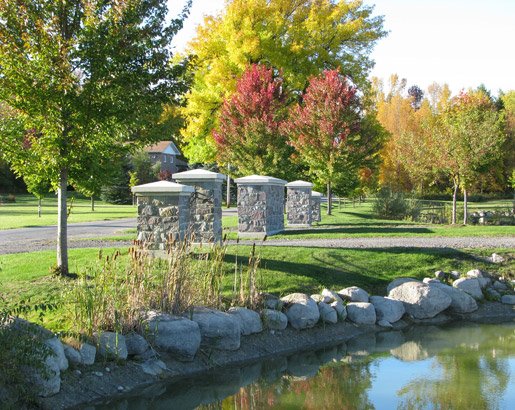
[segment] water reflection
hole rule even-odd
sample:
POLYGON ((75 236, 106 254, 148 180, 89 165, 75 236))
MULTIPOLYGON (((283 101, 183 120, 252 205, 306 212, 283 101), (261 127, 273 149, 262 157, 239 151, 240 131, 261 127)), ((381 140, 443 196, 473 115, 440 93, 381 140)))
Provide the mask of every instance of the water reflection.
POLYGON ((204 377, 167 386, 156 385, 133 398, 92 408, 101 409, 269 409, 375 409, 388 408, 411 409, 429 408, 450 409, 488 409, 509 408, 515 401, 515 323, 484 325, 475 324, 410 328, 405 332, 395 331, 383 332, 376 335, 364 335, 332 348, 314 352, 308 352, 263 362, 238 369, 227 369, 204 377))

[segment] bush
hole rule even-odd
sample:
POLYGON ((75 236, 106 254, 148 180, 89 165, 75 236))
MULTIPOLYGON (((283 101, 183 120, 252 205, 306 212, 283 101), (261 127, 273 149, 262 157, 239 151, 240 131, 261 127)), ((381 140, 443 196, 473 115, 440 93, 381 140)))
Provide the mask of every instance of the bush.
POLYGON ((373 212, 382 219, 401 219, 405 218, 409 210, 409 204, 403 193, 394 191, 387 187, 383 187, 377 192, 376 199, 373 205, 373 212))

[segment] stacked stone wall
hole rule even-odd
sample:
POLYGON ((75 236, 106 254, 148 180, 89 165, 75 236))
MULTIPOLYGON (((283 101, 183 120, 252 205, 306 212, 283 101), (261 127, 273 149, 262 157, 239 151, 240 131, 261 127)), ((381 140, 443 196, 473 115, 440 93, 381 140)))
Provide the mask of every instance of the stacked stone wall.
POLYGON ((311 197, 311 222, 321 222, 321 202, 319 197, 311 197))
POLYGON ((138 196, 138 217, 137 221, 138 239, 143 242, 150 249, 157 249, 162 250, 166 249, 166 242, 169 240, 182 240, 190 229, 190 224, 189 220, 190 216, 189 211, 190 200, 188 196, 183 195, 179 196, 165 196, 149 195, 149 196, 138 196))
POLYGON ((195 242, 219 242, 222 238, 222 199, 221 182, 211 182, 213 181, 199 182, 196 181, 192 184, 195 190, 190 199, 190 212, 192 237, 195 242))
POLYGON ((269 234, 276 233, 284 229, 284 189, 282 186, 268 185, 248 185, 238 185, 238 231, 244 233, 256 233, 269 234))
POLYGON ((312 220, 311 215, 312 211, 311 198, 311 188, 305 187, 287 187, 287 200, 286 204, 287 214, 287 220, 289 225, 310 225, 312 220))

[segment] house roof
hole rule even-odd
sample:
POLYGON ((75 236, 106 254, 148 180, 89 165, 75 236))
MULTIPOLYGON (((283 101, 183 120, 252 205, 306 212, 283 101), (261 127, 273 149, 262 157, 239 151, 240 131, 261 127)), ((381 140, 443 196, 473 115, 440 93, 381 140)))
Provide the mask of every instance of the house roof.
POLYGON ((145 147, 145 151, 149 153, 163 153, 175 155, 181 155, 180 151, 178 149, 173 142, 174 141, 161 141, 151 146, 145 147))

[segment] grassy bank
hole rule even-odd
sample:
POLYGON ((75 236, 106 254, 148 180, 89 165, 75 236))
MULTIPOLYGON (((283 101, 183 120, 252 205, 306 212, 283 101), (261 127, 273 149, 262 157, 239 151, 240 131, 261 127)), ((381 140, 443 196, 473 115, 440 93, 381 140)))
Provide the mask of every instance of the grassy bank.
MULTIPOLYGON (((480 268, 491 272, 506 273, 515 271, 514 261, 504 266, 494 265, 479 259, 490 254, 495 250, 409 249, 375 249, 365 250, 310 248, 290 248, 258 247, 257 252, 261 262, 258 278, 260 290, 282 295, 293 292, 315 293, 326 287, 337 289, 354 285, 362 287, 375 294, 384 294, 387 283, 396 277, 405 276, 420 278, 433 275, 435 270, 457 270, 463 272, 473 268, 480 268)), ((49 267, 54 263, 55 253, 50 251, 25 254, 0 255, 0 288, 4 302, 10 305, 29 300, 29 304, 50 303, 59 303, 62 299, 62 292, 73 280, 54 277, 49 274, 49 267)), ((229 246, 224 261, 225 275, 222 284, 222 291, 226 296, 232 293, 236 266, 246 267, 251 248, 245 245, 229 246)), ((72 271, 83 272, 98 263, 98 251, 93 249, 72 249, 70 253, 70 266, 72 271)), ((67 329, 69 317, 61 309, 45 316, 45 325, 57 331, 67 329)), ((498 253, 515 255, 512 250, 500 249, 498 253)), ((104 255, 113 254, 115 248, 103 250, 104 255)), ((121 250, 121 259, 127 259, 127 250, 121 250)))
MULTIPOLYGON (((18 195, 15 203, 4 203, 0 204, 0 229, 9 229, 36 226, 45 226, 57 224, 57 197, 54 195, 49 195, 42 200, 42 216, 38 218, 38 201, 33 195, 18 195)), ((95 201, 95 211, 91 210, 91 200, 79 197, 72 200, 70 196, 68 206, 71 210, 68 221, 70 223, 84 222, 137 217, 137 207, 130 205, 116 205, 110 204, 100 201, 95 201)))

